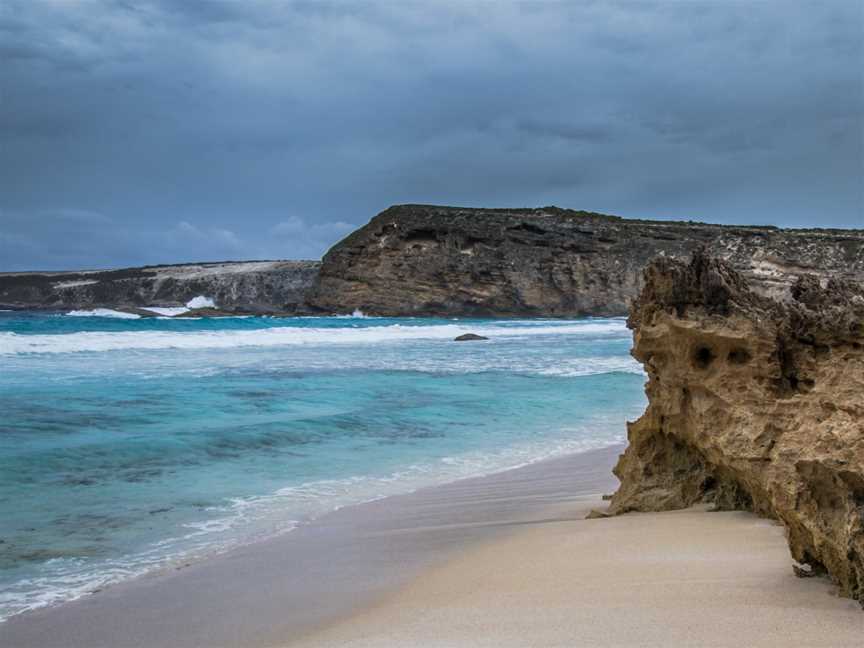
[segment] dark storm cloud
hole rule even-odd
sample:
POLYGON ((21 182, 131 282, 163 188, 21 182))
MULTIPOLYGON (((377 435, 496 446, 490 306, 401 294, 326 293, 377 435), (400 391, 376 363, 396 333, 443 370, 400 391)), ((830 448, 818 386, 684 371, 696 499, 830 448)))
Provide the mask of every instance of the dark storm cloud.
POLYGON ((99 2, 7 0, 0 5, 0 269, 92 267, 202 259, 313 257, 390 203, 405 202, 500 206, 560 205, 632 216, 800 226, 864 226, 864 10, 860 2, 674 2, 530 4, 151 1, 99 2))

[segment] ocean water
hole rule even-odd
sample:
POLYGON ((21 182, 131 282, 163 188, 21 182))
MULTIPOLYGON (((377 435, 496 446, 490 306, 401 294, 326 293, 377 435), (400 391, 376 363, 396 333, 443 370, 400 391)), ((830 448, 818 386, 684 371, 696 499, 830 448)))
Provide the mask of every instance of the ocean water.
POLYGON ((174 566, 289 530, 335 508, 465 477, 491 473, 562 454, 587 450, 623 441, 626 421, 637 417, 644 406, 642 368, 629 356, 630 336, 622 319, 546 320, 465 320, 344 317, 321 318, 133 319, 100 311, 67 313, 0 312, 0 618, 74 598, 144 573, 174 566), (454 343, 453 338, 468 331, 488 336, 490 341, 454 343))

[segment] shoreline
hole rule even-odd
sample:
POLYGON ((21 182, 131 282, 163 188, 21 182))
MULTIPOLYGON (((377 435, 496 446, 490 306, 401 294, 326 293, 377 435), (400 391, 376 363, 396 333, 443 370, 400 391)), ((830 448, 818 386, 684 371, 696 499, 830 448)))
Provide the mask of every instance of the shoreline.
POLYGON ((242 546, 184 567, 147 574, 75 600, 13 616, 0 625, 0 645, 24 648, 126 646, 279 646, 287 635, 299 636, 346 617, 406 585, 413 578, 479 542, 502 536, 522 525, 542 520, 552 506, 566 506, 614 489, 615 480, 610 470, 623 446, 616 446, 545 459, 499 472, 467 478, 337 509, 277 537, 242 546))
POLYGON ((290 527, 252 539, 187 555, 182 554, 173 556, 146 570, 116 581, 95 585, 87 591, 79 588, 82 593, 0 618, 0 627, 9 620, 60 607, 115 588, 131 586, 139 580, 158 578, 230 555, 236 552, 271 542, 275 542, 300 528, 314 525, 322 518, 326 518, 343 510, 366 505, 396 497, 409 497, 420 491, 447 487, 458 482, 487 479, 548 462, 560 460, 569 461, 575 456, 580 455, 623 451, 624 446, 619 443, 610 443, 604 446, 587 449, 569 449, 563 453, 544 454, 509 466, 493 468, 466 475, 445 475, 443 481, 417 485, 413 487, 387 494, 369 495, 365 498, 335 505, 330 508, 292 522, 290 527))
POLYGON ((0 646, 19 648, 150 648, 154 647, 263 648, 381 648, 416 645, 436 647, 599 646, 859 646, 864 616, 855 601, 837 597, 829 580, 795 578, 781 524, 743 512, 711 513, 697 509, 586 520, 589 510, 606 506, 600 495, 616 488, 611 469, 623 445, 545 460, 485 476, 468 478, 338 509, 284 535, 245 546, 175 571, 146 575, 72 602, 17 615, 0 625, 0 646))

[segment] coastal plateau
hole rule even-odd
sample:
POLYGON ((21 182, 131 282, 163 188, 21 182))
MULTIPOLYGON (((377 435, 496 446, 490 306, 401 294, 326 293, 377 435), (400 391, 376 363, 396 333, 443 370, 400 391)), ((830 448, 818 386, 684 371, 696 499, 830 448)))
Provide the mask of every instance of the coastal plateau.
POLYGON ((600 214, 549 207, 534 209, 476 209, 414 205, 392 206, 332 248, 324 257, 319 276, 308 297, 309 306, 325 311, 350 312, 357 310, 376 315, 501 316, 538 316, 623 315, 640 291, 644 266, 656 255, 683 259, 705 244, 714 255, 726 259, 768 294, 783 293, 802 271, 828 276, 864 277, 864 231, 819 230, 784 230, 771 227, 736 227, 687 222, 630 220, 600 214))

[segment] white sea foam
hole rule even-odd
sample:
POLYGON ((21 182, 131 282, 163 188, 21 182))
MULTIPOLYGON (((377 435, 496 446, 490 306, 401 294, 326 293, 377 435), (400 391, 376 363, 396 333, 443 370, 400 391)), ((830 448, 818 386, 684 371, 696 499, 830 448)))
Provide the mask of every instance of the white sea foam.
POLYGON ((616 372, 638 374, 644 374, 641 364, 631 357, 610 356, 608 357, 590 357, 557 359, 554 365, 535 369, 531 372, 541 375, 571 377, 602 374, 616 372))
POLYGON ((95 352, 131 349, 144 350, 173 349, 223 349, 245 347, 267 347, 293 345, 372 344, 391 343, 414 340, 451 339, 465 333, 479 332, 490 338, 526 338, 543 335, 562 335, 623 336, 627 334, 623 319, 609 321, 529 326, 448 324, 444 325, 414 326, 393 325, 359 328, 323 328, 277 327, 253 330, 230 330, 189 332, 161 331, 83 332, 49 335, 22 335, 14 333, 0 333, 0 354, 95 352))
POLYGON ((371 319, 371 317, 367 315, 361 310, 356 309, 350 314, 345 314, 332 316, 338 319, 371 319))
POLYGON ((98 308, 90 310, 74 310, 66 313, 67 316, 78 317, 102 317, 122 319, 140 319, 139 315, 132 313, 128 313, 105 308, 98 308))
POLYGON ((215 308, 217 307, 213 299, 205 296, 199 295, 189 301, 186 305, 188 309, 215 308))
MULTIPOLYGON (((374 358, 363 357, 356 359, 344 358, 340 367, 345 368, 375 370, 408 371, 453 375, 492 372, 504 372, 527 375, 558 377, 577 377, 613 373, 644 374, 642 367, 633 357, 621 356, 602 356, 556 357, 552 362, 547 355, 525 353, 515 358, 511 355, 486 353, 475 355, 465 355, 444 353, 433 356, 413 354, 381 354, 374 358)), ((323 356, 320 365, 313 359, 303 358, 303 367, 326 370, 332 367, 332 356, 323 356)))
POLYGON ((188 312, 190 309, 186 307, 161 307, 147 306, 143 309, 168 317, 171 317, 188 312))

